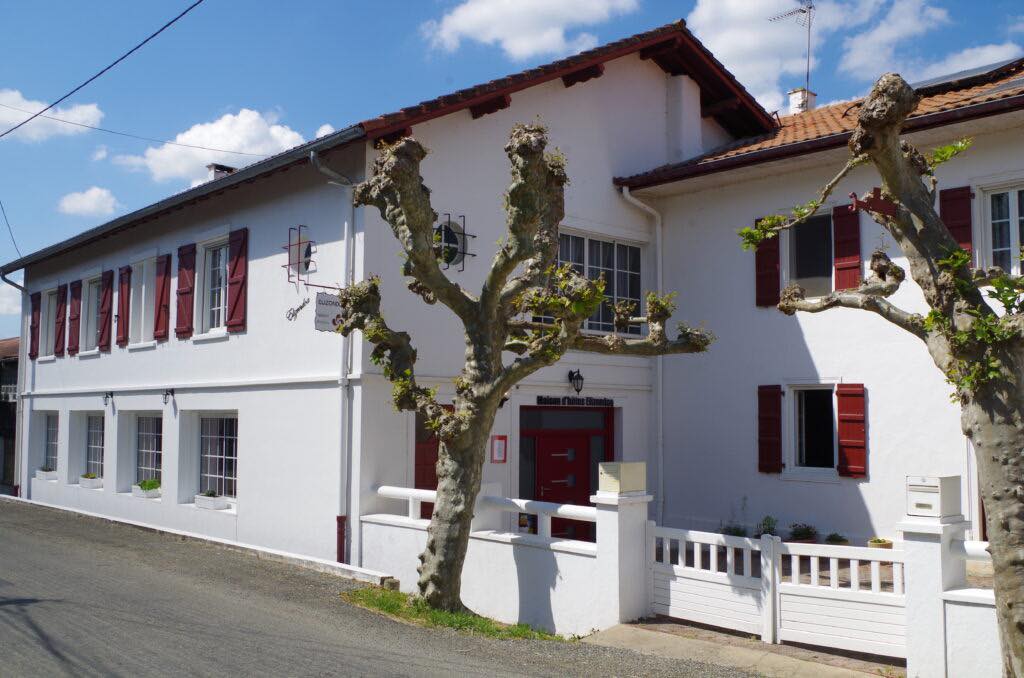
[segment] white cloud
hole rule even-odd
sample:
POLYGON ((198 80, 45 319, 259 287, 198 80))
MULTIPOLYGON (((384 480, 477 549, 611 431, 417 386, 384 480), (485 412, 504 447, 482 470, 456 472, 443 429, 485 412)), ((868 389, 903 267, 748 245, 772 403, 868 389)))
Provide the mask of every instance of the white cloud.
POLYGON ((487 45, 499 44, 507 57, 514 60, 523 60, 543 55, 561 56, 590 49, 597 44, 597 37, 590 33, 580 32, 570 36, 566 32, 569 28, 603 23, 615 15, 630 13, 638 8, 639 0, 562 0, 558 2, 550 0, 466 0, 439 19, 428 21, 421 25, 421 31, 433 47, 452 52, 458 49, 463 39, 473 40, 487 45))
POLYGON ((839 66, 839 70, 864 81, 873 81, 886 71, 900 71, 909 72, 912 68, 907 62, 900 48, 910 44, 911 40, 948 23, 950 19, 947 10, 930 5, 928 0, 894 0, 886 15, 871 28, 844 40, 843 53, 839 66))
MULTIPOLYGON (((251 153, 266 157, 303 143, 304 139, 299 133, 286 126, 277 124, 277 115, 242 108, 237 114, 227 114, 212 122, 196 124, 173 139, 177 143, 251 153)), ((206 164, 218 163, 236 167, 249 164, 262 158, 249 155, 241 155, 165 144, 158 147, 148 147, 142 155, 120 155, 113 158, 113 162, 131 169, 148 171, 155 182, 182 179, 190 181, 194 186, 207 180, 206 164)))
POLYGON ((94 151, 91 157, 92 161, 100 161, 106 159, 108 155, 108 148, 104 145, 99 145, 94 151))
MULTIPOLYGON (((775 21, 769 18, 800 7, 798 0, 763 0, 755 5, 748 0, 698 0, 693 10, 687 18, 687 23, 697 36, 758 100, 768 111, 782 109, 784 100, 781 82, 787 76, 803 76, 806 69, 806 35, 804 27, 797 23, 796 17, 775 21)), ((812 35, 812 69, 814 65, 813 52, 831 34, 839 30, 862 24, 873 18, 884 0, 823 0, 817 3, 812 35)))
POLYGON ((112 214, 119 205, 111 192, 107 189, 94 186, 83 191, 69 193, 61 198, 58 205, 58 210, 64 214, 80 216, 106 216, 112 214))
POLYGON ((19 315, 21 311, 21 293, 15 288, 5 284, 0 287, 0 315, 19 315))
POLYGON ((1018 57, 1024 54, 1024 49, 1012 42, 1007 42, 1000 44, 992 44, 973 47, 949 54, 943 60, 929 64, 923 68, 908 70, 908 76, 911 80, 918 81, 945 75, 1018 57))
MULTIPOLYGON (((22 111, 35 112, 46 108, 47 102, 26 99, 17 89, 0 89, 0 128, 6 129, 21 122, 31 115, 22 111)), ((40 117, 33 120, 9 135, 9 137, 31 142, 42 141, 54 136, 66 136, 82 134, 90 131, 84 128, 45 118, 40 117)), ((66 107, 58 107, 49 111, 45 115, 81 124, 99 126, 104 114, 96 104, 79 104, 66 107)))
POLYGON ((336 131, 332 125, 325 123, 318 128, 315 133, 315 138, 320 138, 336 131))
POLYGON ((1024 14, 1016 17, 1009 17, 1010 24, 1007 30, 1011 33, 1024 33, 1024 14))

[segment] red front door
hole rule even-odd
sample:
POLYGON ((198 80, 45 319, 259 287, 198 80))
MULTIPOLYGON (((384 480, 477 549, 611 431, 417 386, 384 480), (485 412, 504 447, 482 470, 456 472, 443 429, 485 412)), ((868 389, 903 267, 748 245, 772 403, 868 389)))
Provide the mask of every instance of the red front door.
MULTIPOLYGON (((548 433, 537 438, 537 464, 535 496, 538 500, 557 503, 581 505, 590 505, 590 462, 589 435, 576 433, 548 433)), ((591 523, 553 518, 551 528, 553 537, 587 540, 591 537, 591 523)))

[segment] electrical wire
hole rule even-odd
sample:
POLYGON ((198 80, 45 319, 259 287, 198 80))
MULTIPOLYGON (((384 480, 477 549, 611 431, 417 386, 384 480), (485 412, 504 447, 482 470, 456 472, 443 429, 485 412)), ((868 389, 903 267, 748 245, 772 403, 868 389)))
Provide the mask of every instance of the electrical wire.
MULTIPOLYGON (((157 139, 95 126, 46 115, 38 115, 38 117, 78 127, 150 142, 190 148, 231 154, 261 157, 265 158, 266 154, 262 154, 221 149, 157 139)), ((1 107, 25 113, 33 112, 7 104, 0 103, 1 107)))
POLYGON ((13 245, 19 257, 19 258, 23 257, 18 246, 10 224, 5 211, 2 201, 0 201, 0 213, 2 213, 5 222, 13 245))
POLYGON ((1 139, 59 104, 73 95, 117 65, 179 20, 205 0, 196 0, 196 1, 141 42, 107 66, 85 81, 49 105, 45 108, 0 134, 1 139))

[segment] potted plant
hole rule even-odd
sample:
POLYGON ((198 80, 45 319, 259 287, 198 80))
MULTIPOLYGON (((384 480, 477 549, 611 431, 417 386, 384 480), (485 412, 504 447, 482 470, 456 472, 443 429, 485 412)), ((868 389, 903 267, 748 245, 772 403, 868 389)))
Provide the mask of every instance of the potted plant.
POLYGON ((720 528, 721 533, 728 536, 745 537, 747 536, 747 528, 736 523, 730 522, 720 528))
POLYGON ((778 522, 774 517, 766 514, 755 527, 754 532, 754 537, 759 538, 763 535, 770 535, 775 536, 778 522))
POLYGON ((103 486, 103 477, 98 477, 95 473, 89 472, 81 475, 79 484, 82 488, 89 489, 101 489, 103 486))
POLYGON ((52 481, 57 480, 57 470, 48 465, 45 465, 36 470, 35 475, 36 479, 52 481))
POLYGON ((146 498, 159 498, 161 495, 161 484, 159 479, 152 478, 143 480, 132 486, 132 495, 137 497, 146 498))
POLYGON ((818 533, 815 527, 811 525, 802 523, 795 523, 790 526, 789 538, 787 542, 804 543, 817 543, 818 537, 818 533))
POLYGON ((849 540, 843 535, 836 532, 832 532, 826 536, 825 543, 831 545, 849 545, 849 540))
POLYGON ((873 537, 867 541, 867 546, 871 548, 888 549, 893 549, 893 543, 890 539, 879 537, 873 537))
POLYGON ((200 494, 195 495, 195 507, 200 508, 214 510, 221 510, 229 508, 228 500, 223 495, 218 495, 215 490, 209 489, 200 494))

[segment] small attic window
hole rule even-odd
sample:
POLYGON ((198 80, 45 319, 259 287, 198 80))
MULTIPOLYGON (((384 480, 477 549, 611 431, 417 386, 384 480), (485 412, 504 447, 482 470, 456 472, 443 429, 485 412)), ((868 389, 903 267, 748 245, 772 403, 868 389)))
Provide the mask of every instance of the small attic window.
POLYGON ((465 270, 465 260, 467 256, 476 256, 468 251, 468 238, 476 237, 465 232, 465 215, 460 215, 454 219, 451 214, 446 213, 435 227, 435 249, 438 257, 445 269, 458 264, 460 272, 465 270))

